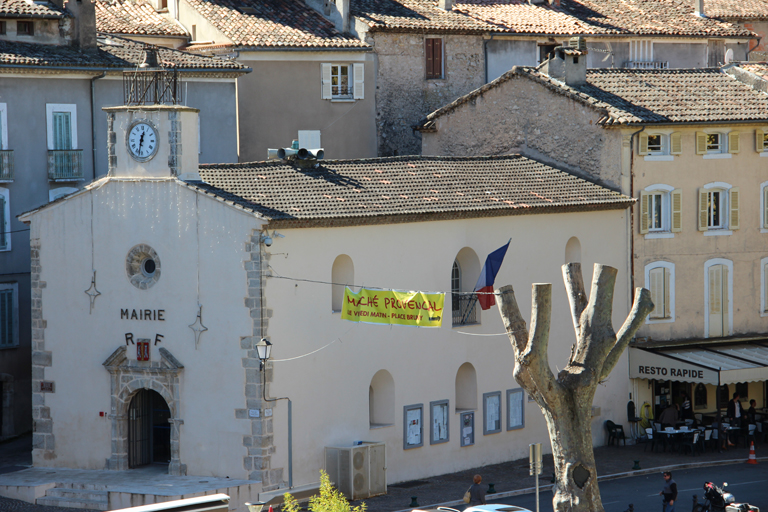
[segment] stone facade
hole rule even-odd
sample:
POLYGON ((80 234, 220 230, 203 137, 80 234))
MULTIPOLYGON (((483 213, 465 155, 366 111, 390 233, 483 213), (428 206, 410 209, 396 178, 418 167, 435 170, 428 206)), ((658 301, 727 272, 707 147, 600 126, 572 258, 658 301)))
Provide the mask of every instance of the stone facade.
POLYGON ((263 386, 272 381, 272 365, 268 362, 263 371, 254 344, 267 334, 268 317, 272 314, 265 306, 262 290, 264 285, 267 255, 262 252, 261 231, 254 230, 245 246, 245 250, 249 257, 244 263, 248 285, 248 295, 245 299, 245 306, 249 308, 253 327, 252 336, 241 338, 241 348, 247 351, 246 357, 242 357, 242 364, 245 371, 245 389, 246 409, 236 409, 235 414, 236 419, 250 420, 251 426, 251 435, 243 436, 243 443, 246 453, 243 459, 244 469, 249 472, 249 479, 261 482, 263 491, 273 490, 284 484, 282 468, 275 469, 271 467, 271 457, 275 452, 272 417, 266 415, 265 409, 270 409, 274 404, 264 400, 266 394, 263 386), (259 411, 258 417, 251 416, 250 411, 259 411))
POLYGON ((483 40, 481 36, 373 32, 368 34, 367 42, 374 45, 378 60, 376 100, 376 119, 379 156, 420 154, 421 147, 419 132, 413 133, 412 127, 434 110, 483 85, 485 72, 484 65, 483 40), (438 37, 443 38, 444 60, 444 78, 426 80, 425 38, 438 37))
POLYGON ((596 124, 603 113, 549 89, 524 77, 515 76, 504 83, 489 88, 480 96, 459 106, 436 120, 436 131, 423 133, 422 153, 426 155, 463 156, 499 155, 517 153, 554 165, 582 176, 589 176, 617 189, 622 186, 621 134, 616 130, 608 130, 596 124))
POLYGON ((32 325, 32 383, 33 443, 33 464, 37 466, 41 461, 56 459, 55 438, 53 432, 53 420, 51 419, 50 408, 45 405, 45 393, 41 391, 41 382, 45 380, 45 368, 52 366, 52 353, 45 350, 45 334, 46 322, 43 318, 42 301, 42 291, 46 286, 46 282, 40 280, 41 271, 40 256, 41 247, 39 241, 31 240, 31 273, 32 307, 31 311, 32 325))

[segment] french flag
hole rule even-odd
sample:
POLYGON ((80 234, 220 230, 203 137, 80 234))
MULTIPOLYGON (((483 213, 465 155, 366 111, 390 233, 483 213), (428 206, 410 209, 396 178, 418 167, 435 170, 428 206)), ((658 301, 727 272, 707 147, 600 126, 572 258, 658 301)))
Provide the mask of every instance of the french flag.
POLYGON ((486 310, 495 305, 494 286, 494 282, 497 274, 501 266, 511 240, 506 244, 489 254, 485 262, 474 290, 475 293, 480 292, 477 298, 482 310, 486 310))

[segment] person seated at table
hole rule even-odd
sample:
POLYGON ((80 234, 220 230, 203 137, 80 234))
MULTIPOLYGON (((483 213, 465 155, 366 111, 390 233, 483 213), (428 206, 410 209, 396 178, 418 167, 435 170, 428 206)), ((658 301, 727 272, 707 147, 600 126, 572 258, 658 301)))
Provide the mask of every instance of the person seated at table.
POLYGON ((678 420, 678 408, 677 404, 670 404, 661 414, 659 418, 662 428, 671 427, 675 426, 678 420))

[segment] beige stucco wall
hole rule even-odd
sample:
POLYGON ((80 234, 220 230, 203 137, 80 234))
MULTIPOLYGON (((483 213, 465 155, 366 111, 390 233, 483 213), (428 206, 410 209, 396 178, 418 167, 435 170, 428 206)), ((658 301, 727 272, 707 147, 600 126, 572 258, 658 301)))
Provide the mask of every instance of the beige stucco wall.
MULTIPOLYGON (((674 238, 651 239, 639 233, 639 206, 635 207, 633 234, 634 240, 634 273, 636 286, 648 286, 644 276, 645 266, 655 260, 675 263, 675 322, 647 324, 639 331, 638 336, 647 336, 657 340, 705 337, 705 262, 719 257, 733 262, 733 334, 766 332, 768 328, 768 317, 760 314, 761 281, 760 260, 768 255, 766 245, 768 234, 761 232, 760 186, 766 179, 768 160, 755 151, 755 125, 718 127, 710 125, 705 127, 681 127, 675 129, 682 133, 682 155, 674 157, 674 161, 646 161, 643 156, 634 156, 635 197, 639 197, 640 191, 654 184, 665 184, 682 190, 682 232, 674 234, 674 238), (740 189, 740 228, 725 236, 707 236, 698 230, 698 189, 711 182, 723 182, 740 189), (707 159, 695 153, 695 131, 704 129, 725 132, 732 130, 740 132, 741 151, 727 159, 707 159)), ((652 133, 658 129, 648 127, 645 132, 652 133)))
POLYGON ((366 39, 374 45, 378 61, 376 101, 376 116, 379 156, 419 154, 421 150, 418 131, 415 135, 410 128, 431 112, 482 85, 484 80, 483 36, 424 34, 406 34, 371 32, 366 39), (444 79, 426 79, 425 38, 442 36, 444 53, 444 79))
POLYGON ((615 187, 622 187, 628 192, 628 183, 621 181, 621 137, 618 131, 605 129, 597 125, 601 113, 525 78, 515 77, 508 81, 486 91, 481 95, 437 119, 434 132, 423 132, 423 155, 473 156, 507 154, 517 152, 581 174, 591 176, 615 187))
POLYGON ((267 160, 267 149, 290 147, 292 140, 297 139, 299 130, 320 130, 322 145, 327 159, 369 158, 376 156, 375 95, 376 79, 374 57, 371 52, 313 51, 296 52, 241 52, 238 61, 254 70, 238 79, 238 95, 241 162, 267 160), (321 63, 335 63, 342 64, 363 63, 365 67, 364 99, 336 101, 321 98, 321 63))
MULTIPOLYGON (((244 261, 248 259, 245 247, 252 228, 258 227, 254 218, 207 197, 202 197, 174 182, 112 182, 49 208, 37 214, 32 223, 32 238, 40 241, 40 280, 46 283, 42 296, 42 317, 46 322, 44 350, 51 353, 51 365, 33 378, 55 382, 55 393, 36 394, 34 407, 49 407, 56 454, 35 450, 34 465, 102 470, 111 453, 110 375, 101 364, 118 348, 126 345, 125 333, 134 333, 134 339, 165 336, 160 344, 151 344, 151 361, 160 361, 159 348, 165 348, 185 366, 180 375, 179 404, 181 461, 192 475, 249 478, 243 463, 247 451, 242 438, 251 434, 250 421, 235 419, 235 409, 245 407, 244 393, 246 376, 241 359, 248 352, 240 348, 239 337, 252 335, 252 321, 243 301, 248 292, 244 261), (147 244, 156 250, 161 263, 161 278, 149 290, 139 290, 130 283, 126 274, 126 255, 136 244, 147 244), (165 321, 143 321, 120 319, 122 309, 165 309, 165 321), (202 334, 198 348, 189 325, 195 321, 199 302, 203 307, 203 322, 209 331, 202 334), (89 313, 89 298, 83 292, 90 284, 94 269, 97 273, 96 286, 99 292, 93 311, 89 313)), ((128 358, 136 360, 136 345, 127 346, 128 358)))
MULTIPOLYGON (((268 278, 265 290, 267 310, 272 312, 267 333, 273 345, 274 371, 268 393, 277 397, 290 397, 293 402, 294 485, 318 481, 325 446, 349 446, 357 440, 386 442, 387 480, 391 483, 526 457, 529 443, 542 442, 549 451, 545 422, 535 402, 525 403, 525 429, 506 431, 507 405, 502 405, 502 433, 483 436, 482 393, 501 391, 504 404, 507 389, 519 388, 513 377, 512 349, 505 335, 480 337, 471 334, 502 334, 504 330, 497 308, 481 312, 481 324, 452 328, 448 307, 442 327, 434 329, 358 324, 341 320, 340 314, 331 312, 331 285, 295 281, 290 278, 330 281, 334 259, 346 253, 354 264, 354 284, 408 290, 449 291, 452 262, 463 248, 477 257, 477 269, 466 280, 474 284, 486 255, 513 238, 495 285, 514 284, 524 318, 529 319, 531 283, 553 282, 553 310, 549 354, 553 372, 566 364, 574 336, 561 274, 567 241, 574 236, 580 240, 586 283, 590 283, 594 261, 618 267, 613 316, 617 330, 628 312, 627 210, 586 213, 538 215, 352 227, 277 230, 286 236, 274 239, 269 262, 273 274, 287 278, 268 278), (455 381, 458 368, 468 361, 477 370, 477 402, 474 446, 460 448, 459 415, 455 413, 455 381), (372 377, 383 368, 393 376, 395 390, 394 425, 370 430, 368 392, 372 377), (403 406, 424 404, 424 447, 403 450, 403 406), (450 399, 450 442, 436 445, 429 444, 429 402, 450 399)), ((591 422, 594 443, 603 444, 605 419, 625 422, 628 379, 626 360, 624 356, 605 385, 599 387, 595 401, 602 413, 591 422)), ((283 400, 274 404, 274 433, 276 449, 271 466, 287 468, 287 406, 283 400)))
POLYGON ((210 22, 193 7, 189 5, 186 1, 182 0, 178 2, 178 13, 177 20, 186 28, 193 40, 203 42, 210 42, 218 44, 232 44, 232 40, 225 36, 223 32, 212 26, 210 22))

